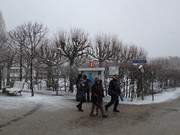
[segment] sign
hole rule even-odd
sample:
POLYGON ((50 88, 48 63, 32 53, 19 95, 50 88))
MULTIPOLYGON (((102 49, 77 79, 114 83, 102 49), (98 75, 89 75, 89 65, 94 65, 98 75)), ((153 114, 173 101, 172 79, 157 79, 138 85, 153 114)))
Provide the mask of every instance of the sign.
POLYGON ((144 70, 143 65, 141 65, 138 67, 142 74, 143 72, 144 74, 144 70))
POLYGON ((78 71, 83 74, 86 74, 88 78, 88 79, 93 80, 97 77, 103 81, 103 85, 104 83, 104 74, 105 68, 99 68, 93 67, 95 68, 79 68, 78 71))
POLYGON ((131 61, 133 62, 131 63, 136 64, 143 64, 147 63, 147 60, 145 59, 136 59, 131 61))
POLYGON ((93 68, 95 66, 94 61, 90 61, 88 64, 89 69, 90 68, 93 68))

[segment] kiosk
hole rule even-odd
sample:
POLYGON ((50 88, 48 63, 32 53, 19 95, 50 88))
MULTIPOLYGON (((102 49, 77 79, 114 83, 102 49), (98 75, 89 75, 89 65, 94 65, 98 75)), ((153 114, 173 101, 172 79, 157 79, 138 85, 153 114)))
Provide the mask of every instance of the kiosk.
POLYGON ((97 68, 79 68, 78 71, 82 74, 86 74, 88 79, 92 81, 93 82, 96 77, 102 80, 102 81, 104 85, 104 74, 105 68, 101 68, 95 67, 97 68))

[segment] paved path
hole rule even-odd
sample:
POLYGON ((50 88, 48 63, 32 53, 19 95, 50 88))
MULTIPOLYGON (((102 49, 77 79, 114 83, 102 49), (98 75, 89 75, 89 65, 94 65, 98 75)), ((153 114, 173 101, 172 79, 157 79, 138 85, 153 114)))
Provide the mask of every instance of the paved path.
POLYGON ((86 104, 84 106, 85 111, 83 113, 77 111, 75 107, 65 109, 61 109, 52 111, 43 109, 44 106, 38 104, 30 109, 25 108, 20 114, 15 112, 4 112, 0 109, 0 135, 180 135, 180 98, 173 101, 160 104, 141 106, 120 105, 120 113, 114 113, 109 110, 109 118, 103 119, 100 117, 89 117, 90 105, 86 104), (5 119, 6 114, 12 116, 8 119, 5 119))

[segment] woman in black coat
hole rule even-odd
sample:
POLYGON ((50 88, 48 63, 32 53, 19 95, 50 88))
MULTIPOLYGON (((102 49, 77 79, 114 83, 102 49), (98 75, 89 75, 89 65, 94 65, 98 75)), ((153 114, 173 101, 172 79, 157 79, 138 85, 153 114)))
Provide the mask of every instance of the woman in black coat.
POLYGON ((92 87, 92 92, 91 90, 92 94, 91 98, 92 102, 92 106, 90 116, 93 116, 94 110, 96 106, 96 108, 97 112, 99 108, 102 114, 102 117, 106 117, 108 116, 104 114, 103 105, 103 99, 104 95, 103 90, 104 92, 102 84, 102 80, 100 80, 97 78, 96 77, 94 85, 92 87))
POLYGON ((89 92, 89 86, 87 81, 87 77, 88 76, 84 75, 82 77, 82 81, 81 79, 80 83, 78 87, 77 94, 76 98, 77 96, 77 101, 79 101, 79 104, 75 106, 77 107, 79 111, 83 112, 82 105, 86 100, 86 94, 88 90, 89 92))

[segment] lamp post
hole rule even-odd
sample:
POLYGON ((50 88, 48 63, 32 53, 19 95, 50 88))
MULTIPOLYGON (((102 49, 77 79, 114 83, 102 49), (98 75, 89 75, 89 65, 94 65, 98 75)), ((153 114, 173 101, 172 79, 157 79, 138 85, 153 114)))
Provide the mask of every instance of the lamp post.
POLYGON ((152 73, 152 101, 154 101, 154 89, 153 85, 154 81, 154 72, 152 70, 151 75, 152 73))
POLYGON ((2 87, 2 65, 0 63, 0 90, 2 87))
POLYGON ((144 100, 144 96, 143 83, 143 76, 144 70, 143 65, 141 65, 137 68, 140 70, 141 76, 141 88, 142 96, 142 100, 144 100))
MULTIPOLYGON (((59 85, 59 80, 61 72, 60 69, 60 65, 58 57, 57 60, 58 58, 56 65, 57 63, 57 71, 58 75, 57 78, 57 82, 55 83, 56 87, 56 95, 58 95, 59 85)), ((58 55, 60 57, 61 48, 59 46, 57 49, 57 54, 55 55, 58 55)), ((61 91, 61 86, 60 89, 61 91)))

